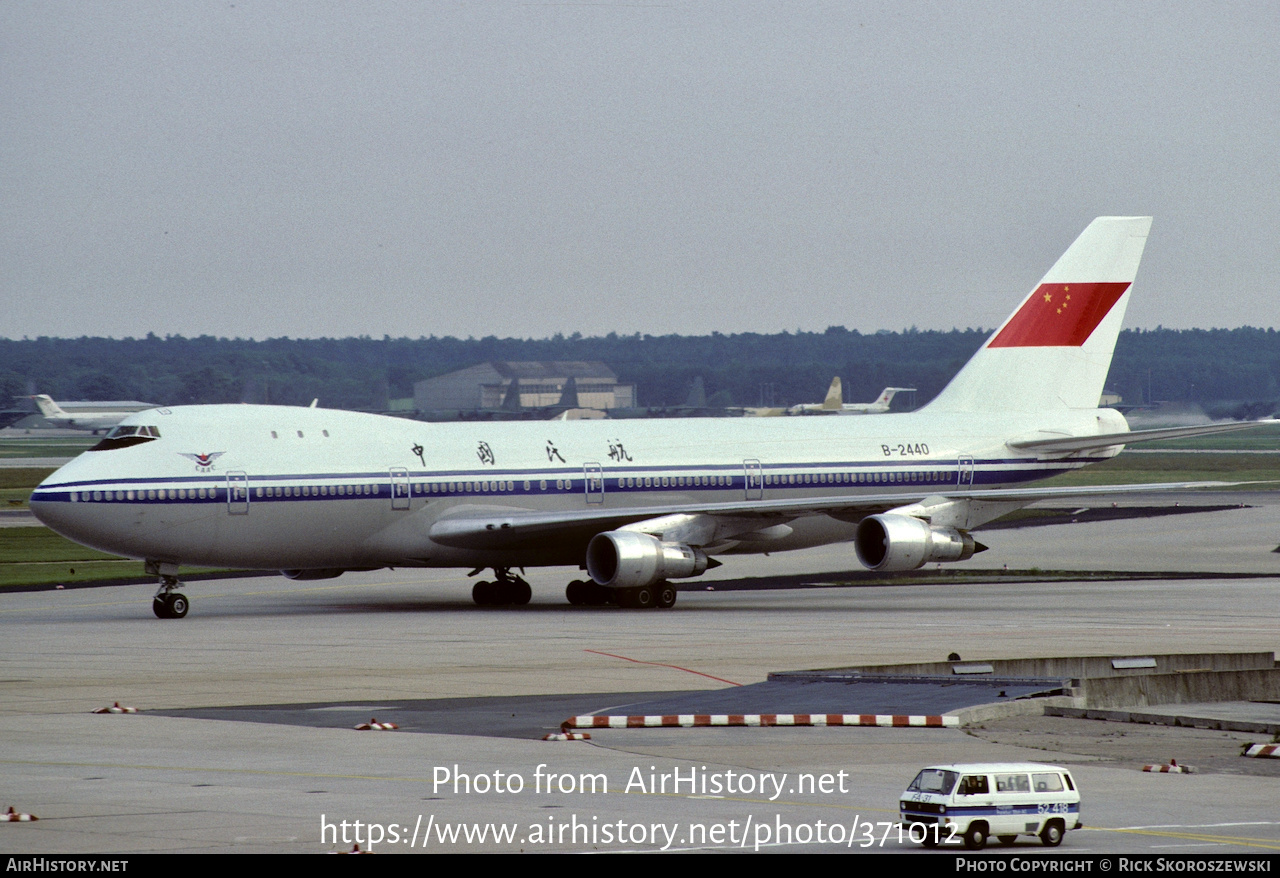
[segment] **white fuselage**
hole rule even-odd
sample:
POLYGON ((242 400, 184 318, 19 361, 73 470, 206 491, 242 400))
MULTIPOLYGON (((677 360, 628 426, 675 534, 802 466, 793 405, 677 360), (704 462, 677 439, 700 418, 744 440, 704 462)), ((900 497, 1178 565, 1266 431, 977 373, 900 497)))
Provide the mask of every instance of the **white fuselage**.
MULTIPOLYGON (((1005 443, 1034 431, 1086 435, 1124 429, 1122 417, 1108 410, 1065 411, 1055 415, 929 413, 888 414, 873 418, 718 419, 464 423, 438 424, 326 409, 230 405, 158 409, 132 414, 122 424, 152 427, 156 434, 85 453, 56 472, 32 494, 31 508, 44 523, 79 542, 120 555, 176 564, 270 569, 404 566, 473 567, 581 564, 587 533, 535 541, 512 548, 467 548, 442 544, 429 536, 433 525, 450 517, 492 511, 568 513, 577 510, 615 510, 641 520, 647 509, 806 498, 901 495, 903 504, 939 492, 1027 484, 1114 454, 1117 449, 1084 457, 1013 452, 1005 443)), ((811 513, 790 519, 790 534, 763 545, 740 545, 728 551, 777 551, 851 539, 858 521, 811 513)))

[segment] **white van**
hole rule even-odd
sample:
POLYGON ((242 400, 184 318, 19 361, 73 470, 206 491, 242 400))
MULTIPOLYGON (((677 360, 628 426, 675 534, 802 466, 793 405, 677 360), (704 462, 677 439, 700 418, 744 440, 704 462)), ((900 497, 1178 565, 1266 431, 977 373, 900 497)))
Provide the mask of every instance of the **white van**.
POLYGON ((1080 793, 1067 768, 1037 763, 982 763, 933 766, 920 771, 900 799, 900 820, 912 838, 930 847, 952 840, 962 840, 968 850, 982 849, 991 835, 1005 845, 1013 844, 1019 835, 1037 836, 1045 846, 1059 846, 1066 830, 1080 828, 1080 793))

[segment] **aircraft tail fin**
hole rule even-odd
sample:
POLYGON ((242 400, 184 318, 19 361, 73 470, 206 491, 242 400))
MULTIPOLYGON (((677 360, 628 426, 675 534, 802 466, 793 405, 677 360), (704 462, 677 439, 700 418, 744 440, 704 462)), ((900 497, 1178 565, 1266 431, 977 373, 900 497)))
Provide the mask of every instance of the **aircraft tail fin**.
POLYGON ((500 408, 501 411, 510 412, 518 412, 523 410, 521 399, 521 393, 518 376, 513 378, 503 398, 500 408))
POLYGON ((39 394, 32 397, 43 416, 47 418, 66 418, 68 414, 55 403, 50 396, 43 394, 39 394))
POLYGON ((842 407, 844 402, 843 397, 842 382, 840 376, 834 376, 822 405, 823 409, 839 411, 842 407))
POLYGON ((703 409, 707 407, 707 397, 703 378, 699 375, 694 378, 687 398, 685 404, 686 407, 697 409, 703 409))
POLYGON ((576 383, 576 377, 570 376, 564 385, 557 405, 570 409, 574 409, 579 408, 579 398, 576 383))
POLYGON ((1099 217, 1089 225, 1034 288, 928 407, 932 411, 1048 411, 1097 408, 1151 223, 1151 217, 1099 217))

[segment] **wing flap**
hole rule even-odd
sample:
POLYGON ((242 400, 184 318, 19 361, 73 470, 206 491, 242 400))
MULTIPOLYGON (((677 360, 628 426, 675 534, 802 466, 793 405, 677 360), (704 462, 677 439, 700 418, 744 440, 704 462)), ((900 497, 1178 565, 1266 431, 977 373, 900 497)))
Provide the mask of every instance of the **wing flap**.
POLYGON ((533 547, 553 536, 557 541, 580 541, 584 546, 595 534, 669 516, 686 515, 709 516, 740 532, 747 530, 742 519, 755 519, 760 532, 808 515, 825 515, 852 523, 870 515, 924 501, 971 500, 1023 504, 1049 499, 1084 498, 1103 495, 1154 493, 1234 486, 1242 483, 1212 481, 1050 488, 970 489, 835 496, 768 501, 746 500, 714 504, 680 504, 587 509, 575 511, 543 511, 506 507, 461 507, 459 512, 431 523, 428 534, 433 542, 455 548, 505 550, 533 547))

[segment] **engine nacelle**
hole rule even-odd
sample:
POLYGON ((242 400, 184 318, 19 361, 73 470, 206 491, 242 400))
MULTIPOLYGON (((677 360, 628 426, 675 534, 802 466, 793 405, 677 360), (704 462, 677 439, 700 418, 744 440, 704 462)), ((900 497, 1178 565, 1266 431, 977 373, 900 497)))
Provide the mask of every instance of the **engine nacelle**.
POLYGON ((709 559, 702 550, 679 543, 666 543, 648 534, 628 531, 613 531, 598 534, 592 538, 587 551, 586 564, 589 575, 599 585, 611 588, 628 588, 651 585, 663 579, 697 576, 709 567, 709 559))
POLYGON ((865 518, 859 525, 855 539, 856 552, 860 562, 868 569, 885 572, 914 570, 930 562, 945 562, 966 560, 986 548, 975 542, 970 533, 950 527, 935 527, 920 519, 905 515, 886 513, 865 518))

